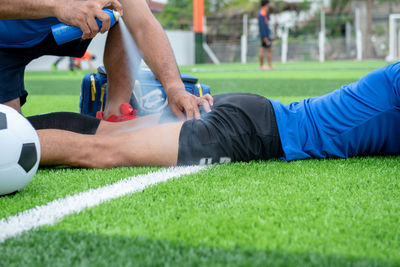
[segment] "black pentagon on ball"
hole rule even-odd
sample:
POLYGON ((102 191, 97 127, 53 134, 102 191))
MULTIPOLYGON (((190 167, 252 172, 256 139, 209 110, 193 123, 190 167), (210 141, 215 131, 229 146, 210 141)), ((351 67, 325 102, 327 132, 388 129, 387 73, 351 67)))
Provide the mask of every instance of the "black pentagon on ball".
POLYGON ((34 167, 37 161, 37 152, 35 143, 25 143, 27 144, 23 144, 23 145, 20 157, 18 163, 27 173, 34 167))
POLYGON ((8 129, 7 128, 7 118, 5 113, 0 112, 0 130, 8 129))

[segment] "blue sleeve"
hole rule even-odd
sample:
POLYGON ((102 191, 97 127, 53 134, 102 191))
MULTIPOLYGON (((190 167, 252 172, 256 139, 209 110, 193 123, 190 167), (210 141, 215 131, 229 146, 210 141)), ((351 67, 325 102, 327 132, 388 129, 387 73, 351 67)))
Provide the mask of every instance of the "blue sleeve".
POLYGON ((32 47, 41 42, 51 31, 51 27, 56 24, 60 23, 58 19, 54 17, 47 17, 49 18, 33 19, 26 19, 4 20, 0 20, 0 47, 15 48, 25 48, 32 47))
POLYGON ((282 147, 285 153, 285 160, 292 160, 310 158, 344 158, 363 155, 400 155, 400 62, 374 71, 354 83, 342 86, 342 88, 323 96, 311 98, 290 104, 285 106, 277 101, 271 101, 274 107, 278 128, 282 143, 282 147))

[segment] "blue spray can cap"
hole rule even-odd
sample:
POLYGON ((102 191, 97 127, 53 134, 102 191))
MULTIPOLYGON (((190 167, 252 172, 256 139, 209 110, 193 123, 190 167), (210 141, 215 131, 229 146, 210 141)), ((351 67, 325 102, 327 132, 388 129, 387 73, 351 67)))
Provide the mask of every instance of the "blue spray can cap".
MULTIPOLYGON (((78 39, 82 36, 83 33, 79 27, 75 26, 68 25, 64 23, 60 23, 60 24, 53 25, 51 29, 55 40, 58 45, 61 45, 70 41, 78 39)), ((117 12, 109 9, 103 9, 110 17, 110 28, 114 26, 118 21, 121 15, 117 12)), ((99 27, 99 30, 102 26, 102 22, 98 19, 96 18, 97 23, 99 27)))

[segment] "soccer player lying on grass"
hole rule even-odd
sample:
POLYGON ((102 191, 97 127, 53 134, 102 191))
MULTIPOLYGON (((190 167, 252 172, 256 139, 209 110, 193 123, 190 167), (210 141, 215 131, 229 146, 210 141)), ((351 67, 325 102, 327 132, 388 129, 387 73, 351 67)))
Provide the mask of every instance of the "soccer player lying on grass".
MULTIPOLYGON (((258 95, 244 94, 225 94, 215 96, 212 111, 206 114, 202 120, 181 121, 159 124, 165 121, 166 114, 140 118, 132 121, 117 123, 111 123, 80 115, 68 113, 41 115, 29 118, 38 131, 42 149, 41 165, 65 164, 75 166, 94 168, 105 168, 121 166, 132 166, 155 165, 163 166, 208 164, 281 158, 287 161, 312 158, 343 158, 372 155, 400 155, 400 62, 374 71, 356 82, 345 86, 329 94, 285 105, 258 95), (53 128, 65 130, 49 130, 44 128, 53 128)), ((198 100, 205 110, 209 111, 207 96, 198 100)))

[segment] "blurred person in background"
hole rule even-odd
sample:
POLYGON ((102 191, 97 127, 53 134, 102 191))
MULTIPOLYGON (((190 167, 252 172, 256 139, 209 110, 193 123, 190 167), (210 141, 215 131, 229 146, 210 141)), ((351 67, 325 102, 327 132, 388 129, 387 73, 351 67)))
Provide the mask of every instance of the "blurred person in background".
POLYGON ((73 64, 76 69, 81 70, 82 70, 82 64, 81 66, 82 61, 86 61, 88 63, 89 69, 95 69, 95 67, 92 62, 92 61, 96 59, 96 56, 91 54, 89 50, 86 50, 85 54, 81 57, 77 58, 74 58, 74 62, 73 64))
POLYGON ((270 13, 270 4, 269 0, 261 0, 261 7, 258 12, 258 16, 259 32, 261 40, 261 45, 259 53, 260 70, 265 70, 276 69, 272 64, 272 43, 271 32, 269 27, 270 13), (267 56, 268 66, 265 66, 264 63, 265 51, 267 48, 267 56))
MULTIPOLYGON (((58 72, 58 65, 64 58, 65 57, 61 56, 51 65, 51 67, 54 72, 58 72)), ((68 57, 69 63, 69 69, 70 71, 74 71, 74 58, 72 57, 68 57)))

